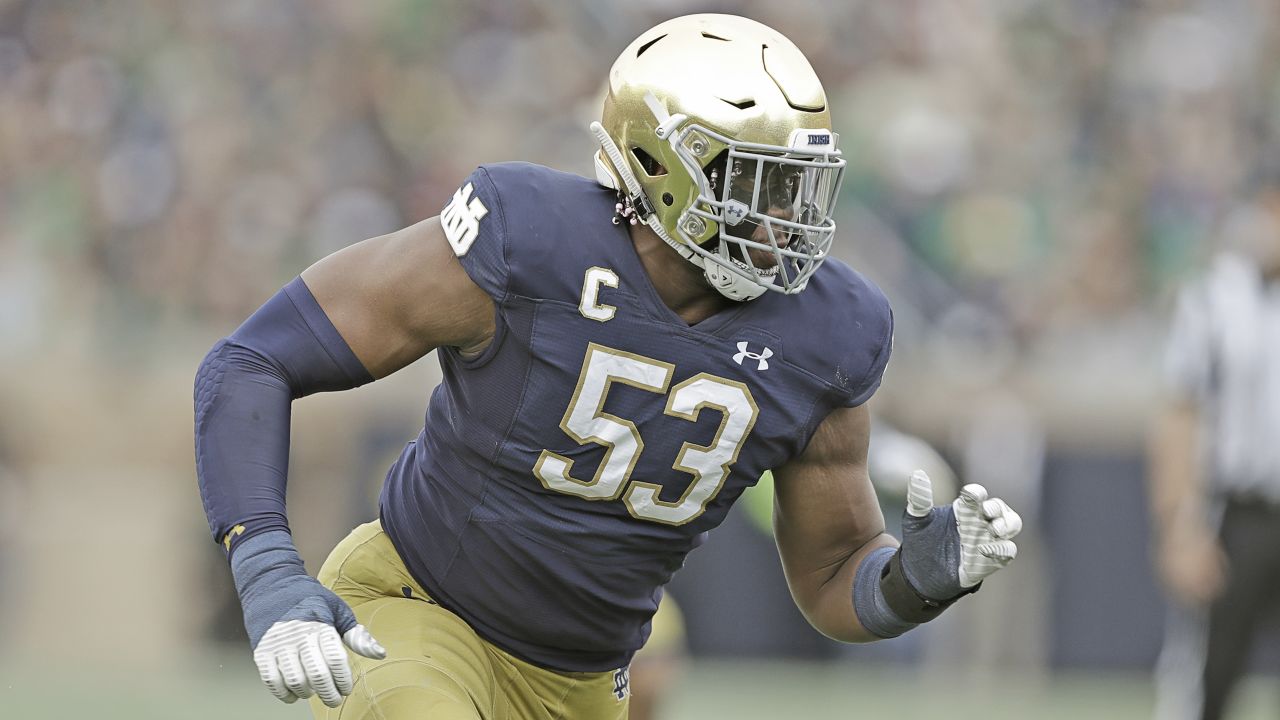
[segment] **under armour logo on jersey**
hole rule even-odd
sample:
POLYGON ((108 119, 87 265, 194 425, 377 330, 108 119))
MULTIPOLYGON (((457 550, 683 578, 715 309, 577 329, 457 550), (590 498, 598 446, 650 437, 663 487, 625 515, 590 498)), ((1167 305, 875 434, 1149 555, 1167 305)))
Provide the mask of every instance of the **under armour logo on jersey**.
POLYGON ((748 341, 741 341, 736 344, 739 351, 732 358, 741 366, 745 359, 749 358, 758 362, 757 370, 765 370, 769 368, 768 358, 772 357, 774 353, 771 349, 766 346, 761 353, 751 352, 748 348, 748 341))
POLYGON ((444 232, 455 254, 460 257, 464 256, 478 236, 480 220, 487 215, 488 210, 479 198, 472 198, 473 184, 469 183, 455 192, 451 200, 442 211, 440 217, 444 232))
POLYGON ((629 668, 621 668, 616 670, 613 677, 614 685, 613 692, 618 701, 624 700, 629 694, 629 668))

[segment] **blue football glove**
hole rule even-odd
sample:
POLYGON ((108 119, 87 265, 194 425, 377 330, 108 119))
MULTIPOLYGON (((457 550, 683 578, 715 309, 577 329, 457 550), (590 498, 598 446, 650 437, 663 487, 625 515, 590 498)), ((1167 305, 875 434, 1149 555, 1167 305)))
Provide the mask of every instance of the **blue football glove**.
POLYGON ((930 600, 942 602, 953 599, 977 586, 985 578, 1005 566, 1016 556, 1017 547, 1012 540, 1022 529, 1022 519, 1002 500, 988 497, 986 489, 978 484, 964 485, 957 499, 944 507, 934 507, 931 482, 924 471, 916 469, 909 482, 906 514, 904 518, 900 553, 903 574, 920 595, 930 600))
POLYGON ((357 621, 349 606, 308 574, 287 532, 277 530, 262 533, 242 542, 233 553, 231 566, 255 660, 262 680, 277 698, 287 703, 316 694, 328 707, 337 707, 352 690, 354 680, 343 644, 361 655, 374 659, 384 659, 386 652, 357 621))

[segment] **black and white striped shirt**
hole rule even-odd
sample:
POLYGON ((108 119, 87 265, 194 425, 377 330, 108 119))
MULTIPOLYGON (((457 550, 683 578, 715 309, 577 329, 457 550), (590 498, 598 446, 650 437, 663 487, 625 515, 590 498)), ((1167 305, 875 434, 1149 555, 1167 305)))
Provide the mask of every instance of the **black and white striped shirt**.
POLYGON ((1221 253, 1201 279, 1186 286, 1180 293, 1165 357, 1166 378, 1174 393, 1194 401, 1202 409, 1205 459, 1212 487, 1221 493, 1260 495, 1280 502, 1280 285, 1264 284, 1259 269, 1241 256, 1221 253))

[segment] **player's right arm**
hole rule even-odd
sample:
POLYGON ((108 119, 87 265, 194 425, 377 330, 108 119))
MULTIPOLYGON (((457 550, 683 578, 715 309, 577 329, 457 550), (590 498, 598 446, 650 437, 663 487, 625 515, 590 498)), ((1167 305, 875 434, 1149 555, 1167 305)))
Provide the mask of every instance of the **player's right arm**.
POLYGON ((418 359, 440 345, 460 348, 464 355, 481 351, 495 333, 494 305, 491 299, 465 272, 446 239, 438 217, 434 217, 394 233, 358 243, 326 257, 303 272, 300 276, 352 351, 374 378, 382 378, 418 359))
POLYGON ((228 552, 256 662, 264 683, 286 703, 315 694, 332 707, 351 691, 353 681, 343 645, 372 658, 385 654, 343 601, 308 575, 291 541, 284 504, 291 400, 316 392, 349 389, 392 373, 441 345, 478 353, 495 334, 494 301, 470 279, 454 254, 437 217, 399 231, 353 245, 318 262, 274 296, 232 334, 217 343, 204 360, 196 379, 196 458, 201 495, 214 537, 228 552))

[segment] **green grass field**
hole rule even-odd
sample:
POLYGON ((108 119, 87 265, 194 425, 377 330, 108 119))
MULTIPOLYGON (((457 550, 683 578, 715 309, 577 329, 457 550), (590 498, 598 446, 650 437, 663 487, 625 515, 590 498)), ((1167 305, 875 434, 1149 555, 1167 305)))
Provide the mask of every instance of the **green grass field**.
MULTIPOLYGON (((666 706, 665 720, 786 720, 944 718, 949 720, 1056 719, 1126 720, 1150 717, 1152 691, 1148 677, 1131 673, 1065 673, 1041 681, 1012 677, 1002 681, 991 678, 978 682, 926 678, 911 669, 864 665, 775 662, 736 663, 717 661, 690 665, 666 706)), ((247 655, 221 658, 221 662, 173 664, 166 670, 85 669, 72 663, 40 670, 9 660, 0 669, 0 718, 28 720, 227 720, 301 720, 311 717, 305 705, 282 706, 259 685, 247 655)), ((1244 687, 1232 719, 1275 718, 1280 704, 1275 679, 1253 678, 1244 687)))

